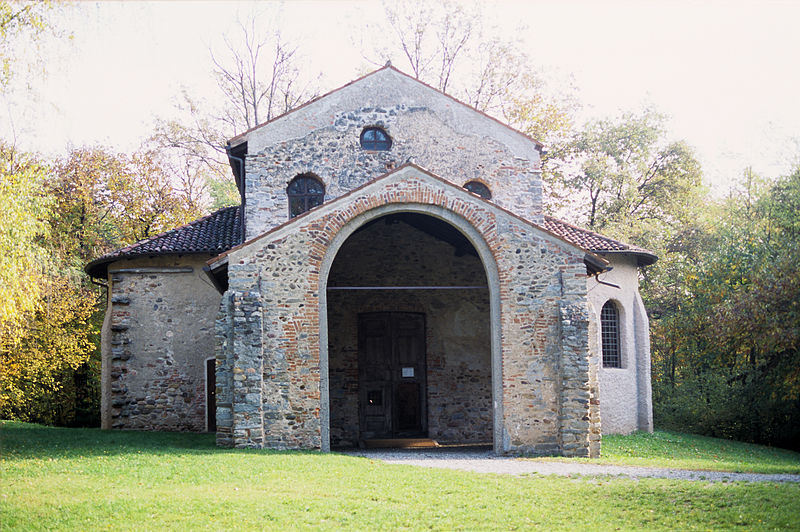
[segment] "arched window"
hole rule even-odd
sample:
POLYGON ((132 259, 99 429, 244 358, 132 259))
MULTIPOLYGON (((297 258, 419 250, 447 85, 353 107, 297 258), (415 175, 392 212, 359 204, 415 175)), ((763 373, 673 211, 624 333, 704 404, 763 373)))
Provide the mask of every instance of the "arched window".
POLYGON ((362 131, 360 139, 361 147, 366 150, 377 151, 386 151, 390 149, 392 145, 391 139, 383 129, 376 127, 367 127, 362 131))
POLYGON ((301 174, 294 178, 289 184, 287 188, 287 194, 289 202, 289 212, 290 218, 297 216, 323 203, 324 199, 324 185, 312 174, 301 174))
POLYGON ((484 184, 478 181, 471 181, 462 186, 467 190, 482 197, 483 198, 488 200, 492 198, 491 192, 488 187, 484 184))
POLYGON ((602 308, 600 320, 601 325, 602 351, 603 367, 612 368, 621 368, 619 313, 616 304, 611 301, 607 301, 602 308))

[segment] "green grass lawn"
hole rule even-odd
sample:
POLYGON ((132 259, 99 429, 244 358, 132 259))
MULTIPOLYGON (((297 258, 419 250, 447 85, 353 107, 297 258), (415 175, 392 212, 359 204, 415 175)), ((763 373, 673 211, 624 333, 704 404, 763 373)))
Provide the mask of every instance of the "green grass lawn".
POLYGON ((61 429, 4 421, 0 426, 0 530, 74 529, 159 530, 299 529, 524 529, 698 529, 743 528, 763 530, 800 527, 800 484, 687 482, 658 479, 576 478, 532 476, 516 477, 390 465, 363 458, 321 453, 229 450, 215 448, 211 435, 117 432, 88 429, 61 429))
POLYGON ((791 473, 800 474, 800 453, 774 448, 721 439, 663 431, 656 431, 652 433, 636 433, 630 436, 610 435, 603 437, 601 459, 569 459, 549 457, 535 459, 549 461, 585 461, 591 463, 598 463, 654 467, 739 472, 782 473, 791 473))

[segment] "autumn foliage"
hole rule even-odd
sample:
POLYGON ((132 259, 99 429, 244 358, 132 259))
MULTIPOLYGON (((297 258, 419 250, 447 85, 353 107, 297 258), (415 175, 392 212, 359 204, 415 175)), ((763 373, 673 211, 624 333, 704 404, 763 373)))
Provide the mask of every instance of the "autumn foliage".
POLYGON ((741 184, 724 199, 715 199, 702 186, 702 168, 686 144, 666 140, 663 117, 646 108, 643 112, 590 122, 561 144, 555 145, 545 161, 545 184, 550 190, 549 206, 557 215, 657 253, 659 262, 642 270, 641 292, 650 316, 654 420, 657 427, 800 449, 800 232, 800 170, 770 183, 747 171, 741 184))
POLYGON ((97 423, 99 414, 99 328, 105 306, 105 292, 90 282, 82 269, 88 261, 107 252, 195 219, 200 215, 199 198, 194 192, 182 189, 171 181, 168 167, 151 152, 140 152, 130 156, 96 148, 77 148, 61 160, 43 161, 4 145, 0 149, 0 317, 0 417, 64 425, 97 423))
POLYGON ((704 213, 697 213, 696 224, 671 242, 672 248, 665 251, 661 264, 653 273, 644 291, 651 311, 654 407, 656 423, 663 427, 800 449, 800 234, 800 169, 774 183, 758 183, 749 172, 743 188, 715 206, 709 202, 704 213))

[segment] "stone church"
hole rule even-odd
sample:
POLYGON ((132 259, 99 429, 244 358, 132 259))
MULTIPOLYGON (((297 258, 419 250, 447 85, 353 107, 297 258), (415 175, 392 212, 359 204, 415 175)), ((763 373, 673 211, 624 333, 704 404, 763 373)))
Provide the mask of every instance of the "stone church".
POLYGON ((108 282, 108 308, 102 332, 102 424, 103 428, 215 432, 219 446, 328 450, 382 440, 426 438, 443 443, 492 443, 496 452, 599 456, 601 434, 652 430, 648 320, 638 289, 639 268, 656 262, 652 253, 544 215, 542 203, 541 143, 388 65, 232 139, 226 148, 242 203, 92 261, 85 271, 108 282))

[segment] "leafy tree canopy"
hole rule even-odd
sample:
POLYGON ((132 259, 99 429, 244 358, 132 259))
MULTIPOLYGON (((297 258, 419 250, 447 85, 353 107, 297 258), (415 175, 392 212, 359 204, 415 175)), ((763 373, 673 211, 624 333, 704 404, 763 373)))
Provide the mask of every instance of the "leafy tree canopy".
POLYGON ((89 384, 99 379, 97 359, 99 331, 105 301, 81 271, 86 262, 104 253, 195 219, 200 213, 198 199, 192 190, 175 186, 172 169, 151 152, 141 151, 132 155, 116 154, 102 148, 79 148, 53 163, 43 162, 30 154, 23 154, 6 145, 0 145, 0 349, 0 417, 61 424, 75 422, 81 396, 97 414, 97 388, 89 384), (92 390, 93 396, 87 397, 86 387, 92 390))
POLYGON ((20 41, 24 39, 35 41, 42 33, 52 28, 48 20, 48 16, 52 3, 48 1, 12 1, 0 0, 0 88, 5 87, 10 81, 15 70, 15 55, 22 45, 20 41))
POLYGON ((556 147, 547 162, 547 178, 553 198, 554 208, 579 213, 579 221, 592 229, 623 238, 637 240, 640 245, 649 245, 644 235, 655 223, 663 228, 687 221, 692 214, 688 207, 695 204, 705 191, 701 188, 701 168, 691 149, 684 142, 667 142, 665 138, 664 117, 649 108, 640 113, 627 113, 617 118, 591 121, 568 141, 556 147))

